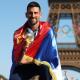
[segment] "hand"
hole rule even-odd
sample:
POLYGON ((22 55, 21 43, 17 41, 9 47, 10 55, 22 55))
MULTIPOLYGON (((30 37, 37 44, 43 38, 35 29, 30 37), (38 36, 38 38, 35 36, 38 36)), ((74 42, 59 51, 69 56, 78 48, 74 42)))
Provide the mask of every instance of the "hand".
POLYGON ((24 64, 31 63, 33 60, 33 58, 26 55, 24 55, 21 60, 20 63, 24 64))

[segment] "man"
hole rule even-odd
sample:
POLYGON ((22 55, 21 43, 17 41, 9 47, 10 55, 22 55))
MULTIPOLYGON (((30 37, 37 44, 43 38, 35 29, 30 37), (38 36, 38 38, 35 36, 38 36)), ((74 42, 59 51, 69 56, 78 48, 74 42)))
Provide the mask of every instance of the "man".
POLYGON ((26 15, 27 19, 28 19, 24 25, 17 30, 15 31, 14 36, 14 42, 13 53, 12 57, 13 63, 11 71, 10 80, 28 80, 34 76, 36 75, 40 75, 39 80, 49 80, 54 79, 52 80, 57 80, 55 75, 52 69, 56 68, 57 67, 59 62, 58 57, 57 49, 56 44, 54 33, 48 22, 43 22, 39 20, 41 16, 41 10, 40 5, 36 2, 33 1, 28 4, 27 9, 26 15))

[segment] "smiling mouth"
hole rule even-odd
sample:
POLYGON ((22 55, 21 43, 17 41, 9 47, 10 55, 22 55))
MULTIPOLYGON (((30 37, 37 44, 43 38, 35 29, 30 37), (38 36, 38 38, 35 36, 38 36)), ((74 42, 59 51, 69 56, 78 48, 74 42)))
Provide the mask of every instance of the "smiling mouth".
POLYGON ((34 19, 31 19, 31 21, 36 21, 35 17, 34 19))

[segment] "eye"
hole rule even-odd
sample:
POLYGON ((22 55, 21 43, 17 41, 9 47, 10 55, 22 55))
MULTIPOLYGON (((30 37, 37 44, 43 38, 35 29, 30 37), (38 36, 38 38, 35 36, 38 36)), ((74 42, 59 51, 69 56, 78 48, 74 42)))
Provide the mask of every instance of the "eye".
POLYGON ((29 14, 34 14, 31 12, 29 12, 29 14))
POLYGON ((34 14, 38 14, 38 12, 34 12, 34 14))

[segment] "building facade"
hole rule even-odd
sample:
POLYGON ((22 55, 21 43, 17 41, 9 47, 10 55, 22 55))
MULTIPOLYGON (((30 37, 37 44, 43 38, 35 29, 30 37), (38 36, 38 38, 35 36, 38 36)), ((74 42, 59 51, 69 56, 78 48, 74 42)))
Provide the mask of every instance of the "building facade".
MULTIPOLYGON (((49 11, 48 20, 52 25, 56 33, 57 42, 58 46, 59 53, 61 61, 62 69, 65 70, 64 73, 64 75, 66 70, 72 71, 71 70, 75 71, 80 74, 80 0, 48 0, 50 10, 49 8, 49 11)), ((80 80, 80 79, 76 78, 73 75, 72 77, 67 79, 72 80, 80 80)), ((67 75, 67 72, 66 73, 67 75)))

